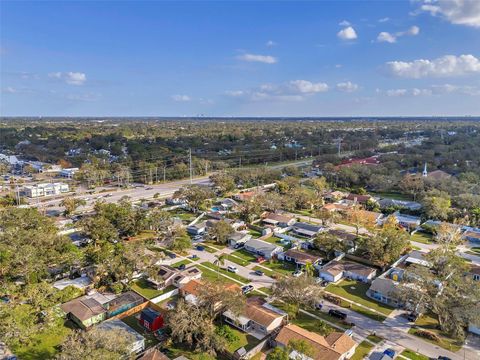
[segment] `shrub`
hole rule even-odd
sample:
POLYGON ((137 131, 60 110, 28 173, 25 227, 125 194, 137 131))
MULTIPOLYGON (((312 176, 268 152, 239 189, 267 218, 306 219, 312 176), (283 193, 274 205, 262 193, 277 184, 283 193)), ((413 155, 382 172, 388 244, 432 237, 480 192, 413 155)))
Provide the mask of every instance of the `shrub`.
POLYGON ((218 335, 226 339, 228 343, 232 343, 237 341, 240 339, 239 338, 228 325, 220 325, 216 330, 217 335, 218 335))
POLYGON ((423 330, 417 330, 417 335, 421 337, 425 338, 429 340, 435 341, 439 341, 439 337, 435 334, 431 332, 423 330))

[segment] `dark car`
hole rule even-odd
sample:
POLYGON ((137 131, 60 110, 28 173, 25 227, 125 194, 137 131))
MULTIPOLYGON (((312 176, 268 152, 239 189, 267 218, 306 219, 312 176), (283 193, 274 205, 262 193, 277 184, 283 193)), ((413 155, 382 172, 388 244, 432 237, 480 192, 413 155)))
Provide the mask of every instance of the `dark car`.
POLYGON ((172 253, 168 253, 168 256, 173 259, 175 259, 177 257, 176 254, 172 253))
POLYGON ((254 287, 251 285, 246 285, 241 288, 243 294, 245 294, 245 295, 254 290, 254 287))
POLYGON ((186 265, 184 264, 182 264, 178 266, 179 271, 180 270, 184 270, 186 267, 186 265))
POLYGON ((388 356, 392 358, 393 359, 395 357, 396 353, 394 349, 389 348, 387 349, 383 352, 383 354, 388 356))
POLYGON ((198 245, 197 247, 196 245, 196 249, 199 251, 204 251, 205 249, 205 247, 203 246, 198 245))
POLYGON ((338 310, 332 309, 330 309, 328 313, 331 316, 336 317, 340 319, 345 320, 347 318, 347 314, 338 310))
POLYGON ((264 274, 264 272, 260 270, 256 270, 254 273, 256 274, 254 275, 263 276, 264 274))
POLYGON ((405 315, 405 317, 406 317, 408 321, 413 322, 414 322, 418 319, 419 315, 420 314, 413 312, 411 312, 405 315))
POLYGON ((234 245, 234 249, 239 249, 243 247, 244 247, 244 243, 238 243, 234 245))
POLYGON ((444 356, 438 356, 437 360, 451 360, 451 358, 444 356))

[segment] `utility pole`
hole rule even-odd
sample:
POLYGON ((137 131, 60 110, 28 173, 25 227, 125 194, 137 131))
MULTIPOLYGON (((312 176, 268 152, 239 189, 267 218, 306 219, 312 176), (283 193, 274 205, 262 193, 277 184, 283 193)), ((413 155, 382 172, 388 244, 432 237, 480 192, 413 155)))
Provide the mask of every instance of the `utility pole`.
POLYGON ((194 183, 193 182, 192 164, 192 156, 191 147, 189 150, 189 161, 190 177, 190 184, 194 183))
POLYGON ((239 162, 239 168, 241 168, 242 164, 242 159, 240 155, 239 162))
POLYGON ((155 183, 158 183, 158 168, 156 165, 155 170, 155 183))
POLYGON ((165 184, 166 180, 166 165, 164 165, 163 170, 163 181, 165 184))
POLYGON ((341 152, 341 141, 339 138, 338 147, 338 156, 340 156, 341 152))
POLYGON ((205 166, 205 175, 209 174, 208 173, 208 162, 206 159, 205 166))

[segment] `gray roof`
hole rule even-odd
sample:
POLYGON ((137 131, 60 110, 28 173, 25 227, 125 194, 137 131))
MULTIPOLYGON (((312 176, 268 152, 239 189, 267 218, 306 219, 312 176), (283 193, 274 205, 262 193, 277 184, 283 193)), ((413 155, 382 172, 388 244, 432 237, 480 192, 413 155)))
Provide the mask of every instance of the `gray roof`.
POLYGON ((268 242, 256 239, 249 239, 245 244, 245 246, 251 247, 255 249, 256 251, 267 252, 265 253, 274 251, 279 248, 280 248, 278 245, 272 244, 268 242))
POLYGON ((314 232, 319 232, 322 228, 321 226, 309 224, 304 222, 297 222, 292 226, 295 228, 297 228, 314 232))
POLYGON ((387 296, 391 294, 395 291, 396 287, 396 286, 393 280, 388 279, 379 277, 373 280, 369 289, 371 291, 375 291, 382 294, 387 296))

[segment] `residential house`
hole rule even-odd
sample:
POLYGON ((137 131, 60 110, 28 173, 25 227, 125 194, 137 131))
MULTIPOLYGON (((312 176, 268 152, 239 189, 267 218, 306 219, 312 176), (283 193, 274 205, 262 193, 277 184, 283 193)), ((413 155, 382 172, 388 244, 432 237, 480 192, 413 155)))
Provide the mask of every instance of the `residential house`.
MULTIPOLYGON (((197 300, 200 293, 203 285, 200 280, 192 280, 187 283, 179 289, 180 295, 188 302, 192 304, 197 304, 197 300)), ((241 289, 237 284, 231 283, 227 283, 229 284, 225 284, 224 289, 226 291, 232 291, 240 293, 241 289)), ((216 307, 222 305, 219 303, 214 306, 216 307)))
POLYGON ((435 170, 431 172, 427 172, 426 175, 424 174, 425 177, 427 177, 427 179, 440 180, 448 179, 452 177, 453 176, 444 171, 440 170, 435 170))
POLYGON ((251 200, 256 194, 257 196, 257 192, 253 191, 244 191, 246 192, 241 192, 237 194, 234 195, 233 198, 238 201, 242 201, 240 202, 251 200))
POLYGON ((106 319, 107 311, 103 304, 107 303, 111 300, 115 298, 115 294, 102 294, 94 291, 92 294, 83 296, 72 300, 60 306, 62 310, 67 316, 71 320, 82 329, 85 329, 103 321, 106 319))
POLYGON ((132 335, 132 341, 130 345, 130 349, 132 353, 139 353, 145 349, 145 338, 134 330, 128 325, 122 321, 117 319, 113 319, 104 322, 96 326, 97 329, 108 331, 121 330, 125 331, 131 335, 132 335))
POLYGON ((251 239, 245 242, 244 249, 256 255, 258 255, 267 259, 271 259, 275 255, 283 251, 283 247, 262 240, 256 239, 251 239))
POLYGON ((409 231, 415 229, 420 226, 421 222, 421 221, 420 217, 413 216, 409 215, 404 215, 397 211, 397 212, 393 213, 391 216, 401 227, 409 231))
POLYGON ((348 196, 348 193, 346 193, 339 191, 330 191, 326 193, 323 196, 325 200, 333 201, 334 202, 342 199, 348 196))
POLYGON ((288 324, 282 328, 275 338, 275 344, 280 347, 287 348, 291 340, 303 341, 307 343, 312 353, 307 356, 294 350, 288 355, 292 359, 329 360, 342 360, 350 358, 353 355, 358 344, 348 335, 343 332, 334 332, 325 337, 313 332, 308 331, 294 324, 288 324))
POLYGON ((283 325, 287 317, 287 313, 269 304, 263 299, 256 297, 252 297, 247 299, 244 312, 240 315, 236 315, 228 310, 223 313, 223 317, 225 322, 245 332, 257 334, 258 338, 271 333, 283 325))
POLYGON ((138 360, 170 360, 170 358, 155 347, 146 350, 138 360))
POLYGON ((179 205, 183 205, 187 204, 187 203, 186 199, 178 197, 170 197, 166 199, 165 202, 168 205, 174 206, 179 205))
POLYGON ((310 224, 303 222, 297 222, 292 225, 292 230, 299 235, 310 238, 314 237, 319 233, 322 231, 323 227, 316 225, 310 224))
POLYGON ((343 230, 331 229, 329 229, 328 232, 333 235, 335 236, 341 241, 352 247, 354 246, 354 241, 355 241, 357 237, 356 235, 343 230))
POLYGON ((338 203, 331 203, 329 204, 325 204, 322 208, 330 212, 346 212, 352 207, 348 204, 338 203))
POLYGON ((388 198, 382 198, 377 201, 381 209, 386 209, 394 207, 395 208, 401 208, 406 209, 412 211, 416 211, 421 210, 422 206, 419 202, 400 200, 388 198))
POLYGON ((234 247, 238 244, 244 244, 252 238, 252 235, 245 231, 246 232, 238 232, 236 231, 234 232, 228 236, 228 242, 230 246, 234 247))
POLYGON ((324 266, 319 270, 319 277, 329 282, 337 282, 344 278, 348 278, 363 282, 368 283, 375 277, 376 273, 376 269, 371 267, 354 262, 350 261, 343 261, 333 260, 324 266))
POLYGON ((402 303, 399 299, 397 293, 397 287, 401 281, 408 281, 405 277, 406 271, 408 271, 408 267, 413 264, 430 268, 432 264, 425 259, 426 253, 414 250, 410 253, 403 256, 393 264, 391 268, 381 275, 373 280, 370 287, 367 291, 366 295, 375 300, 398 308, 402 303))
POLYGON ((159 265, 156 274, 150 276, 147 280, 155 289, 160 290, 164 289, 169 286, 173 284, 173 278, 178 274, 178 270, 169 266, 165 265, 159 265))
POLYGON ((207 221, 201 221, 187 227, 187 232, 192 235, 199 235, 205 233, 205 232, 207 228, 207 221))
POLYGON ((77 173, 79 170, 79 168, 64 168, 66 169, 62 169, 59 174, 62 177, 69 178, 73 178, 76 172, 77 173))
POLYGON ((267 212, 268 213, 263 214, 262 219, 263 224, 272 225, 276 227, 280 227, 284 228, 292 225, 296 222, 294 216, 283 214, 267 212))
POLYGON ((285 252, 278 254, 278 259, 295 263, 298 266, 304 266, 309 263, 315 266, 319 265, 322 261, 322 257, 315 255, 302 251, 295 249, 290 249, 285 252))
POLYGON ((197 280, 201 279, 202 275, 202 271, 197 268, 198 267, 192 266, 178 272, 173 278, 172 284, 177 287, 181 287, 186 284, 192 280, 197 280))
POLYGON ((347 203, 355 203, 364 205, 365 204, 369 201, 375 201, 373 197, 369 195, 364 195, 349 193, 347 197, 345 199, 347 203))
POLYGON ((238 202, 233 199, 229 198, 225 198, 220 201, 220 205, 224 211, 232 211, 239 206, 238 202))

